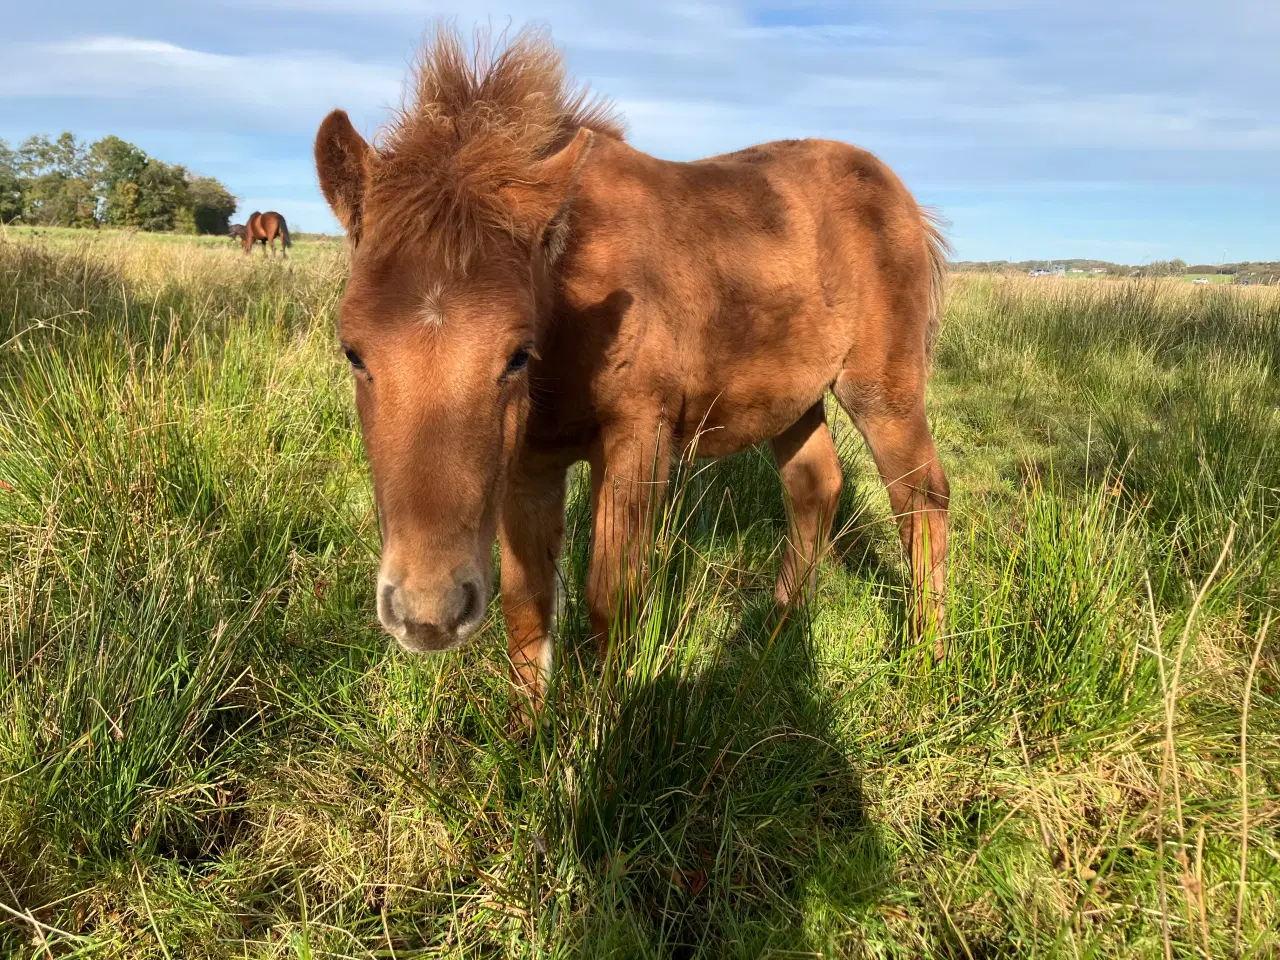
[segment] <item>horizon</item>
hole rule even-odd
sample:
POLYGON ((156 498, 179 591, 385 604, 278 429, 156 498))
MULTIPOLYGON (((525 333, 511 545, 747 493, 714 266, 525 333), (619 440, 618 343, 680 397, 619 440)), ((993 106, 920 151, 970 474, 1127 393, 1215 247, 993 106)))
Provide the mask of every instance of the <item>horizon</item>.
MULTIPOLYGON (((1026 0, 986 0, 964 7, 950 0, 875 1, 851 7, 826 0, 577 7, 558 0, 506 0, 501 7, 474 8, 456 1, 434 9, 468 33, 472 24, 548 27, 574 78, 617 103, 637 149, 681 161, 775 139, 816 136, 855 142, 886 160, 919 199, 943 212, 957 262, 1093 259, 1134 266, 1177 258, 1201 265, 1280 260, 1280 107, 1269 94, 1280 84, 1280 65, 1270 53, 1280 39, 1280 5, 1234 0, 1209 18, 1184 0, 1162 4, 1141 0, 1120 11, 1093 0, 1065 9, 1038 10, 1026 0)), ((340 234, 319 193, 311 158, 311 138, 328 109, 343 106, 364 135, 372 135, 398 105, 411 58, 430 20, 409 0, 221 0, 202 8, 174 9, 153 0, 134 0, 110 10, 79 0, 15 10, 0 49, 0 136, 14 147, 29 135, 70 131, 87 142, 114 133, 160 159, 218 179, 240 200, 236 222, 253 209, 279 209, 299 232, 340 234)))

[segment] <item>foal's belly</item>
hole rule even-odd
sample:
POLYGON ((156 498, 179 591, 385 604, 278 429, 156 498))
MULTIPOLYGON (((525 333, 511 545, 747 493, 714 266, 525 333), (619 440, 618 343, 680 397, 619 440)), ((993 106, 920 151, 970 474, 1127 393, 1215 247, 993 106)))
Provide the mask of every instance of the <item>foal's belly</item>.
POLYGON ((697 438, 697 454, 712 457, 725 456, 774 438, 799 420, 823 395, 838 374, 846 347, 827 319, 815 311, 762 323, 748 312, 738 323, 713 330, 703 328, 695 350, 677 348, 673 353, 679 358, 677 371, 667 379, 668 390, 678 395, 664 403, 668 411, 680 411, 672 425, 683 446, 697 438))
POLYGON ((776 437, 790 427, 822 397, 835 374, 829 377, 819 371, 809 370, 775 378, 772 382, 729 382, 716 391, 695 388, 688 391, 682 399, 681 414, 673 426, 682 447, 696 442, 696 455, 715 458, 730 455, 776 437))

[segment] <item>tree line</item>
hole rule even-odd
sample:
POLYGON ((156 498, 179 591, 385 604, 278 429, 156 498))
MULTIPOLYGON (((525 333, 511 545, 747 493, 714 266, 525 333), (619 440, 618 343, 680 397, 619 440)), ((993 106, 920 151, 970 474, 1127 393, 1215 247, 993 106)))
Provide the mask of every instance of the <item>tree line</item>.
POLYGON ((43 134, 30 137, 14 149, 0 139, 0 222, 73 227, 119 226, 157 232, 226 234, 238 201, 217 179, 194 175, 182 165, 166 163, 148 155, 137 146, 113 135, 87 145, 66 131, 53 140, 43 134))

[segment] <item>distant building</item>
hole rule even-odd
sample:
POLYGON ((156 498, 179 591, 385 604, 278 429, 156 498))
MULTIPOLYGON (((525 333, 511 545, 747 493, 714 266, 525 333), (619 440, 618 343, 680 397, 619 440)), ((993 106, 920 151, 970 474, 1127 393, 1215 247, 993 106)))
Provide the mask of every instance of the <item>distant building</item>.
POLYGON ((1066 273, 1066 268, 1062 265, 1054 265, 1049 272, 1051 276, 1060 277, 1065 277, 1066 273))
POLYGON ((1084 273, 1084 270, 1080 268, 1071 268, 1068 272, 1075 274, 1080 274, 1084 273))

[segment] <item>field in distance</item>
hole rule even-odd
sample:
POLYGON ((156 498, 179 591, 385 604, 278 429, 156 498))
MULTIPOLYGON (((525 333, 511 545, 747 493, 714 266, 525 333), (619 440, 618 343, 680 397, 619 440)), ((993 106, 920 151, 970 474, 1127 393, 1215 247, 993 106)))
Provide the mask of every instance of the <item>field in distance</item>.
POLYGON ((533 738, 511 736, 500 609, 464 653, 423 659, 393 649, 373 614, 378 535, 346 365, 333 337, 346 257, 340 241, 297 239, 289 262, 242 256, 229 239, 0 229, 0 955, 166 958, 171 957, 1057 957, 1273 956, 1280 950, 1280 623, 1280 295, 1269 289, 1132 280, 1090 284, 988 275, 955 275, 931 389, 931 418, 954 492, 949 657, 938 665, 903 634, 904 570, 884 495, 854 428, 831 410, 847 480, 818 594, 806 615, 780 627, 769 606, 786 523, 774 466, 764 451, 680 470, 653 562, 656 576, 618 675, 604 683, 581 601, 589 525, 586 473, 575 473, 567 519, 566 611, 546 723, 533 738))
MULTIPOLYGON (((73 249, 94 251, 153 250, 183 250, 225 251, 245 256, 239 240, 228 236, 152 233, 129 229, 105 227, 93 230, 65 227, 42 227, 15 225, 0 225, 0 239, 16 242, 39 243, 50 249, 73 249)), ((293 245, 288 252, 290 256, 301 255, 304 259, 316 252, 343 247, 343 237, 294 231, 291 236, 293 245)), ((250 254, 262 259, 262 244, 256 244, 250 254)), ((281 245, 277 240, 276 249, 280 251, 281 245)))
POLYGON ((1135 265, 1128 265, 1096 260, 1071 259, 1067 260, 987 261, 960 261, 952 264, 953 272, 982 274, 1034 276, 1041 278, 1060 270, 1061 278, 1078 280, 1151 279, 1178 280, 1183 282, 1228 283, 1243 285, 1280 285, 1280 262, 1247 262, 1212 265, 1204 264, 1188 264, 1183 260, 1158 261, 1135 265))

